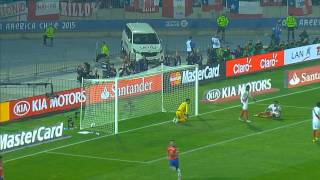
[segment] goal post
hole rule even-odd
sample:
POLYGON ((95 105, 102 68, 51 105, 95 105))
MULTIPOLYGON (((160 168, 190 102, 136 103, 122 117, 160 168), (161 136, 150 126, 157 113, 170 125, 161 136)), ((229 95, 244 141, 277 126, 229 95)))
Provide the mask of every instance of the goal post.
POLYGON ((127 120, 157 113, 174 113, 178 107, 186 98, 190 98, 191 102, 189 115, 194 116, 198 115, 198 65, 184 65, 177 67, 170 67, 162 65, 141 73, 129 76, 112 78, 113 79, 83 79, 82 84, 82 88, 85 93, 86 101, 81 103, 80 129, 96 130, 105 132, 109 134, 117 134, 121 128, 119 125, 119 121, 127 120))

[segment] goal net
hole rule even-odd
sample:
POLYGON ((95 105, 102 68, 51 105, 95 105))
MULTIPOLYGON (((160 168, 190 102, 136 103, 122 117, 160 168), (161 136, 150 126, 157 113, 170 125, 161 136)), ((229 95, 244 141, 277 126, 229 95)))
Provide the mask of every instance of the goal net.
POLYGON ((117 134, 119 130, 118 126, 118 122, 124 120, 145 116, 151 114, 163 112, 175 112, 179 105, 188 97, 191 101, 189 115, 198 115, 198 67, 195 65, 183 65, 185 66, 174 67, 160 66, 141 73, 130 76, 113 78, 114 79, 84 79, 82 85, 83 90, 85 91, 86 101, 81 104, 81 111, 80 130, 89 129, 102 131, 111 134, 117 134))

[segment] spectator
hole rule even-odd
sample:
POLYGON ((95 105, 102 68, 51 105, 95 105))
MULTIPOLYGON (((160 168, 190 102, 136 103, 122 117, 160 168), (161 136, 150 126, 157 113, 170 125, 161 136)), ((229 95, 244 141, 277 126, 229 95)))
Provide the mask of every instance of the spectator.
POLYGON ((194 58, 193 60, 194 56, 194 54, 192 51, 191 54, 187 56, 187 59, 186 60, 188 65, 193 65, 194 63, 194 58))
POLYGON ((195 54, 194 55, 194 60, 193 61, 194 63, 200 65, 198 66, 202 66, 202 64, 203 58, 201 53, 199 49, 197 49, 195 54))
POLYGON ((288 14, 290 15, 286 17, 286 25, 288 30, 288 34, 287 38, 288 44, 290 41, 290 34, 291 32, 293 42, 295 40, 295 36, 294 33, 295 29, 297 26, 296 18, 291 14, 288 14))
POLYGON ((167 54, 166 53, 163 63, 165 66, 169 66, 170 64, 169 60, 170 61, 169 59, 169 55, 167 54))
POLYGON ((187 56, 189 56, 193 53, 194 53, 195 44, 192 40, 192 36, 190 36, 186 43, 187 56))
POLYGON ((84 63, 84 68, 85 74, 89 75, 88 74, 90 73, 91 69, 91 67, 89 63, 87 62, 84 63))
POLYGON ((220 48, 221 47, 220 42, 220 41, 217 36, 218 35, 214 35, 211 39, 212 47, 214 49, 220 48))
POLYGON ((233 59, 230 47, 228 45, 227 48, 226 47, 223 51, 223 56, 225 61, 228 60, 233 59))
POLYGON ((111 64, 107 64, 107 65, 103 67, 103 78, 111 78, 116 77, 117 73, 116 69, 115 68, 113 63, 111 64))
POLYGON ((224 49, 223 48, 219 48, 216 50, 217 56, 217 60, 221 62, 222 61, 224 61, 224 49))
POLYGON ((138 61, 138 64, 139 68, 137 72, 141 72, 149 70, 148 69, 148 61, 146 57, 144 55, 143 58, 138 61))
POLYGON ((83 77, 85 79, 90 78, 94 78, 92 77, 93 75, 91 71, 91 68, 89 63, 85 62, 84 64, 78 65, 77 70, 77 75, 78 73, 77 80, 80 81, 81 81, 83 77))
POLYGON ((212 46, 209 46, 207 50, 207 57, 208 61, 207 59, 207 64, 211 64, 214 62, 212 61, 216 61, 215 60, 213 53, 213 49, 212 46))
POLYGON ((110 66, 109 71, 109 77, 116 77, 117 73, 116 68, 115 69, 113 62, 110 66))
POLYGON ((259 39, 255 45, 254 50, 255 48, 254 54, 260 54, 264 53, 263 49, 263 45, 261 41, 259 39))
POLYGON ((120 77, 130 75, 131 73, 130 66, 130 62, 128 61, 124 61, 124 62, 121 68, 119 68, 119 75, 120 77))
POLYGON ((96 58, 96 62, 98 62, 99 59, 104 58, 108 58, 109 56, 109 50, 108 46, 107 46, 105 41, 103 41, 103 43, 100 48, 100 54, 98 54, 96 58))
POLYGON ((98 74, 98 69, 96 68, 94 68, 92 72, 92 77, 95 79, 99 79, 100 77, 99 72, 98 74))
POLYGON ((280 42, 281 32, 282 32, 281 27, 280 25, 282 24, 278 23, 277 23, 275 27, 272 28, 271 43, 270 42, 271 46, 277 45, 275 46, 278 46, 280 42))
POLYGON ((314 44, 320 43, 320 38, 318 37, 311 43, 314 44))
POLYGON ((238 58, 243 57, 243 49, 239 44, 234 52, 235 58, 238 58))
POLYGON ((53 44, 53 41, 55 30, 53 26, 51 25, 49 25, 45 30, 45 34, 43 36, 43 45, 46 46, 51 46, 52 48, 53 44), (47 39, 50 39, 50 45, 47 45, 47 39))
POLYGON ((78 73, 77 80, 81 82, 82 80, 83 77, 84 79, 85 75, 86 77, 84 68, 83 64, 79 64, 81 65, 78 65, 77 70, 77 75, 78 73))
POLYGON ((181 65, 181 58, 179 54, 178 55, 178 51, 176 51, 174 59, 174 66, 181 65))
POLYGON ((299 38, 300 36, 300 41, 302 44, 303 45, 309 44, 309 36, 305 28, 303 31, 303 32, 300 33, 299 38))

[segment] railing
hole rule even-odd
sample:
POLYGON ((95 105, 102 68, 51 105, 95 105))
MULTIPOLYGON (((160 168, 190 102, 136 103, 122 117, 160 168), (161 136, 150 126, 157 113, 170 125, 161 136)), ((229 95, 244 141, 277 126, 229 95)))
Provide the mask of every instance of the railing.
POLYGON ((0 77, 0 82, 7 82, 11 81, 18 82, 23 82, 38 79, 46 76, 50 76, 56 74, 68 73, 72 72, 76 72, 77 65, 80 63, 76 62, 71 62, 69 63, 57 63, 51 64, 53 63, 43 64, 37 64, 27 65, 19 67, 13 68, 6 68, 1 70, 0 77))
POLYGON ((0 87, 0 102, 10 101, 12 100, 25 98, 35 96, 47 94, 51 94, 56 92, 62 91, 75 88, 80 87, 80 83, 76 80, 70 79, 72 80, 65 79, 51 78, 47 78, 39 81, 29 81, 27 84, 26 82, 7 85, 2 84, 0 87), (41 84, 37 82, 41 82, 43 84, 41 84))

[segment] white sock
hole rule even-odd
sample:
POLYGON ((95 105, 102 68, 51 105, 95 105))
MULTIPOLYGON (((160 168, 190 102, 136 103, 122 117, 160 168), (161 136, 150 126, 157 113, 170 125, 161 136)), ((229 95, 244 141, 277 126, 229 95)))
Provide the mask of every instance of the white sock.
POLYGON ((181 177, 181 171, 178 167, 177 171, 178 177, 181 177))

